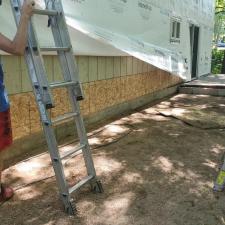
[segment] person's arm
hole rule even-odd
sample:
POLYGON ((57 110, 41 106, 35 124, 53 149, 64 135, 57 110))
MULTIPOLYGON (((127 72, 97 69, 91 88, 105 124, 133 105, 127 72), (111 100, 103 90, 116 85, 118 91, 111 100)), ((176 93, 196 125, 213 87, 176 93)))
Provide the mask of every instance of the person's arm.
POLYGON ((28 24, 30 18, 32 14, 34 3, 34 1, 25 0, 23 5, 22 8, 22 13, 19 25, 17 31, 17 32, 12 42, 11 40, 10 40, 2 34, 0 32, 0 49, 8 53, 18 55, 23 55, 24 53, 27 42, 27 38, 28 24))

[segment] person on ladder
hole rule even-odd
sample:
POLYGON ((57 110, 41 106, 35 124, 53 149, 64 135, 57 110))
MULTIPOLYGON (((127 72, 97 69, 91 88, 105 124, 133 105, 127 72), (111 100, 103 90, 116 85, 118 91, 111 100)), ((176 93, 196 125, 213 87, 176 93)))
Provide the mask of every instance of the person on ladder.
MULTIPOLYGON (((7 96, 5 89, 4 82, 3 71, 0 63, 0 203, 10 199, 13 195, 13 189, 9 187, 4 186, 1 181, 1 173, 3 169, 4 159, 4 154, 7 149, 12 143, 12 134, 10 116, 10 108, 7 96)), ((29 20, 32 15, 33 8, 35 4, 34 0, 24 0, 22 8, 22 14, 19 26, 13 41, 10 40, 1 33, 1 27, 0 30, 0 49, 8 53, 16 55, 23 55, 27 44, 27 33, 29 20)))

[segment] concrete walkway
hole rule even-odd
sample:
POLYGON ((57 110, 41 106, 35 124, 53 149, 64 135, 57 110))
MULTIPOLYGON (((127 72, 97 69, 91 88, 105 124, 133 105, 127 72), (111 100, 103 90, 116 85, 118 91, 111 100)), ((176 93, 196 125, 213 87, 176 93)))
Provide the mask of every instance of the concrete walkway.
POLYGON ((184 85, 187 86, 197 86, 214 87, 216 86, 221 87, 225 87, 225 74, 209 74, 211 75, 203 76, 202 76, 197 79, 190 82, 185 83, 184 85))
POLYGON ((200 77, 197 79, 190 82, 185 82, 187 83, 182 84, 179 90, 180 93, 189 94, 199 94, 217 96, 225 96, 225 74, 217 74, 215 75, 211 74, 209 75, 200 77))

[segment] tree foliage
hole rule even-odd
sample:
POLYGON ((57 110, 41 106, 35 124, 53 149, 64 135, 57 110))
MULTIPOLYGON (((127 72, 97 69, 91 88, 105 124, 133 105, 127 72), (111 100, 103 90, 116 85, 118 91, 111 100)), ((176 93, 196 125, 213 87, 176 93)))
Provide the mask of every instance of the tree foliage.
MULTIPOLYGON (((214 36, 214 40, 215 46, 216 46, 219 40, 222 39, 225 34, 225 0, 216 0, 215 11, 215 17, 214 36)), ((212 73, 218 74, 221 73, 225 73, 225 51, 221 51, 216 49, 218 48, 214 48, 212 54, 212 73)))
POLYGON ((216 44, 219 40, 221 35, 223 35, 225 30, 225 0, 216 0, 215 15, 215 19, 214 36, 214 40, 216 44))
POLYGON ((223 12, 225 9, 225 1, 223 0, 216 0, 216 14, 223 12))

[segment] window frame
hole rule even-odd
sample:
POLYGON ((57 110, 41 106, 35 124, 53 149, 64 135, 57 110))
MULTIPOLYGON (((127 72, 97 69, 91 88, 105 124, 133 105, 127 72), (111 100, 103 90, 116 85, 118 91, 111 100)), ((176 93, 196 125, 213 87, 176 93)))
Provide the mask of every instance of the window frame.
POLYGON ((180 43, 181 41, 181 20, 182 19, 173 17, 171 18, 170 27, 170 43, 180 43))

